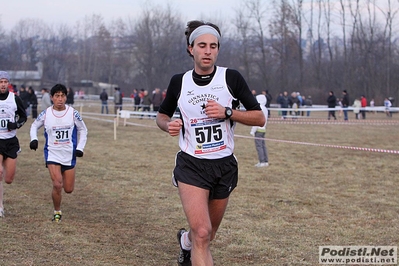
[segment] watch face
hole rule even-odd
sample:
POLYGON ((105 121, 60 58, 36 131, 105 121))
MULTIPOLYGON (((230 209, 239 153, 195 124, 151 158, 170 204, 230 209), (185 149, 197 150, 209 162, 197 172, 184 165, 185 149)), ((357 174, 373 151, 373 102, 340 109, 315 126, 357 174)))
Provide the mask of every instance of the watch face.
POLYGON ((230 118, 232 115, 232 109, 228 107, 227 106, 225 112, 226 118, 230 118))

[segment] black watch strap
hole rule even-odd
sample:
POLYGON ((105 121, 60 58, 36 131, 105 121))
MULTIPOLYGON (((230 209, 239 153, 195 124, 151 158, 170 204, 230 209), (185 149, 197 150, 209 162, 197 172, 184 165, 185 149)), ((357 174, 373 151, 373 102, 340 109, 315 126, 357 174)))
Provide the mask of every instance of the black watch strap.
POLYGON ((229 119, 232 115, 233 114, 233 110, 229 107, 225 107, 225 119, 229 119))

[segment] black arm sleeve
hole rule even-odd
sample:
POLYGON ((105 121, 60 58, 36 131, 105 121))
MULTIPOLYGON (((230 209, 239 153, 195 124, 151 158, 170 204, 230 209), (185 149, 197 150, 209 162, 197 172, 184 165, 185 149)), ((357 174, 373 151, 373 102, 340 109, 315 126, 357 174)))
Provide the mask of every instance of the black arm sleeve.
POLYGON ((18 119, 16 122, 17 122, 17 128, 18 128, 22 127, 27 120, 27 117, 25 109, 22 101, 20 97, 16 95, 15 96, 15 100, 17 107, 16 115, 18 119))
POLYGON ((159 112, 167 115, 171 118, 175 112, 176 111, 178 98, 179 98, 182 85, 182 80, 184 73, 180 73, 182 74, 177 74, 172 77, 168 86, 165 98, 162 102, 160 107, 159 112))
POLYGON ((239 100, 242 103, 246 110, 261 110, 261 109, 260 105, 256 99, 252 94, 245 80, 242 76, 237 70, 231 69, 227 69, 226 72, 226 81, 229 88, 233 93, 233 96, 239 100))

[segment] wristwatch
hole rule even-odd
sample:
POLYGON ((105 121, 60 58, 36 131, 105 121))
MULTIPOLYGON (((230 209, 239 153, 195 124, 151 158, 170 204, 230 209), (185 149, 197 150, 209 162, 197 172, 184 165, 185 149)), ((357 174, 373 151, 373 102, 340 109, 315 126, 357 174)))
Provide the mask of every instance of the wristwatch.
POLYGON ((225 119, 229 119, 232 115, 233 114, 233 110, 229 107, 225 107, 225 119))

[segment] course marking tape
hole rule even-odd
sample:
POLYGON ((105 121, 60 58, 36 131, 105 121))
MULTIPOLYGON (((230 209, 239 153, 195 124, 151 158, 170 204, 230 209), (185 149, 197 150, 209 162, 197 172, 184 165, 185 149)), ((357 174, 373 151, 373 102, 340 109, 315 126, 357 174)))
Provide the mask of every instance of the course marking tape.
POLYGON ((320 125, 324 125, 328 124, 333 125, 380 125, 395 126, 399 125, 399 121, 379 120, 350 120, 346 121, 342 120, 334 120, 312 119, 302 119, 296 118, 292 117, 294 118, 279 119, 275 118, 273 119, 269 118, 267 122, 269 124, 299 124, 320 125))
MULTIPOLYGON (((303 142, 284 140, 279 140, 275 139, 263 138, 268 141, 269 141, 285 143, 293 144, 306 145, 311 146, 326 147, 331 148, 346 149, 360 151, 376 152, 381 153, 399 154, 399 151, 395 150, 378 149, 372 148, 353 147, 349 146, 345 146, 326 144, 320 144, 303 142)), ((253 139, 257 139, 254 137, 252 137, 240 135, 235 135, 235 137, 253 139)), ((256 138, 259 139, 263 139, 261 138, 256 138)))
MULTIPOLYGON (((345 146, 326 144, 320 144, 303 142, 284 140, 279 140, 275 139, 263 138, 267 141, 295 144, 312 146, 325 147, 331 148, 346 149, 360 151, 376 152, 381 153, 399 154, 399 151, 395 150, 378 149, 372 148, 353 147, 349 146, 345 146)), ((88 116, 84 115, 85 120, 86 118, 100 121, 113 123, 115 121, 113 120, 109 120, 98 118, 88 116)), ((152 128, 159 128, 156 126, 152 126, 135 123, 127 122, 126 124, 137 126, 152 128)), ((235 134, 235 137, 251 139, 257 139, 254 137, 235 134)), ((263 139, 261 138, 256 138, 259 139, 263 139)))
MULTIPOLYGON (((114 119, 110 120, 105 119, 101 118, 93 117, 85 115, 84 116, 85 120, 86 118, 94 120, 96 120, 104 122, 114 123, 114 119)), ((138 123, 126 122, 126 124, 136 126, 143 127, 154 128, 158 128, 157 126, 153 126, 140 124, 138 123)), ((120 119, 122 120, 121 117, 120 119)))

